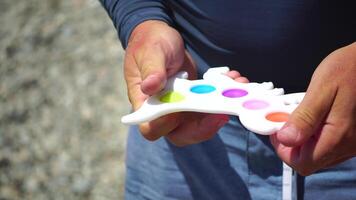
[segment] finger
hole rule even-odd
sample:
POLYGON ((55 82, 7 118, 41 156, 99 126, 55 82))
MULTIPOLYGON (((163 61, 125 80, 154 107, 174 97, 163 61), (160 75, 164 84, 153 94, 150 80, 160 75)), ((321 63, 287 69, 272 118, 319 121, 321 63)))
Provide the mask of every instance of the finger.
POLYGON ((141 79, 141 75, 140 71, 139 71, 134 58, 131 53, 127 53, 125 54, 124 65, 124 70, 125 78, 127 89, 129 100, 132 105, 134 110, 137 110, 147 98, 148 96, 141 91, 141 84, 142 80, 141 79))
POLYGON ((180 123, 182 121, 182 117, 183 113, 173 113, 161 117, 155 120, 148 122, 140 124, 139 129, 140 127, 140 131, 144 137, 148 140, 152 141, 156 140, 161 137, 166 135, 176 128, 180 123))
POLYGON ((320 131, 320 135, 317 137, 317 141, 314 148, 312 152, 308 152, 307 154, 312 155, 312 159, 316 162, 321 163, 324 167, 333 165, 338 163, 342 161, 346 158, 352 157, 354 152, 349 150, 353 149, 354 144, 353 142, 355 137, 354 134, 350 128, 354 122, 354 112, 352 109, 354 101, 352 97, 354 95, 349 91, 345 89, 338 89, 336 96, 329 114, 328 114, 322 127, 320 131))
POLYGON ((353 157, 351 156, 345 156, 343 157, 342 157, 336 160, 330 162, 326 164, 323 168, 330 168, 335 166, 341 163, 346 161, 351 158, 353 157))
POLYGON ((178 126, 178 127, 165 137, 169 140, 169 141, 177 146, 183 146, 187 145, 194 144, 207 140, 214 136, 217 132, 229 119, 228 115, 217 114, 213 114, 191 113, 186 113, 189 114, 186 118, 185 116, 186 121, 178 126))
POLYGON ((233 79, 240 77, 241 77, 241 75, 238 71, 234 70, 232 70, 228 72, 225 74, 229 77, 233 79))
POLYGON ((353 122, 352 108, 348 107, 352 104, 352 94, 346 90, 337 90, 336 97, 335 97, 329 114, 326 116, 325 121, 317 132, 318 133, 311 138, 304 144, 302 146, 299 157, 299 163, 298 164, 301 171, 308 173, 336 164, 344 160, 344 158, 352 157, 352 152, 350 152, 350 143, 353 147, 352 137, 352 133, 349 128, 353 122))
POLYGON ((245 77, 241 76, 241 75, 238 71, 234 70, 232 70, 226 73, 226 75, 232 79, 238 82, 243 83, 247 83, 250 81, 245 77))
POLYGON ((155 44, 148 47, 142 47, 134 53, 135 62, 140 72, 141 78, 142 79, 141 88, 142 92, 148 95, 152 95, 158 92, 164 88, 166 81, 166 57, 165 53, 160 44, 155 44))
POLYGON ((238 77, 234 79, 236 81, 242 83, 249 83, 249 80, 245 77, 238 77))
POLYGON ((281 130, 276 133, 277 139, 282 143, 287 146, 298 146, 305 142, 309 138, 320 128, 321 123, 325 118, 329 111, 334 100, 336 94, 336 90, 331 84, 325 83, 317 74, 314 75, 306 94, 302 102, 291 115, 289 119, 281 130))
MULTIPOLYGON (((184 117, 188 113, 180 112, 178 113, 173 113, 159 118, 150 122, 146 123, 140 125, 140 129, 144 137, 149 140, 155 140, 162 136, 166 135, 176 128, 181 122, 181 121, 186 120, 184 117)), ((188 72, 190 80, 191 79, 195 79, 196 77, 196 72, 195 65, 194 61, 188 52, 186 50, 185 55, 181 69, 188 72)), ((169 76, 176 73, 177 70, 172 69, 172 67, 168 67, 167 70, 167 75, 169 76)), ((173 66, 174 69, 174 65, 170 65, 173 66)))
POLYGON ((290 147, 286 146, 279 142, 275 134, 270 136, 270 140, 273 147, 274 147, 277 154, 281 159, 284 162, 298 172, 299 175, 305 176, 309 175, 315 171, 321 166, 322 166, 321 163, 316 163, 311 161, 310 157, 312 157, 309 155, 305 153, 307 152, 311 152, 311 150, 315 146, 312 140, 308 140, 303 146, 295 147, 290 147))
POLYGON ((325 122, 321 124, 321 128, 311 137, 299 147, 287 147, 280 143, 276 135, 271 135, 271 142, 280 158, 290 165, 302 175, 308 175, 319 169, 332 166, 343 161, 348 158, 352 157, 354 155, 350 151, 350 145, 346 145, 353 142, 350 135, 346 135, 351 131, 348 131, 353 121, 352 109, 347 109, 348 105, 352 105, 352 101, 348 101, 348 99, 353 99, 347 95, 351 93, 338 90, 331 109, 329 113, 325 118, 325 122))
POLYGON ((304 176, 309 175, 314 172, 320 169, 324 168, 332 163, 336 162, 340 157, 344 151, 342 148, 338 149, 340 144, 335 137, 335 133, 337 133, 333 127, 329 126, 325 126, 321 131, 322 132, 315 137, 315 135, 308 140, 300 146, 296 147, 289 147, 284 145, 278 140, 276 135, 271 135, 270 138, 272 144, 275 149, 278 156, 286 163, 296 170, 299 174, 304 176))
POLYGON ((276 134, 272 134, 271 136, 270 134, 270 141, 276 152, 279 157, 287 164, 293 167, 295 162, 294 159, 296 159, 298 157, 299 153, 299 149, 297 146, 296 148, 290 147, 284 145, 277 139, 277 135, 276 134))

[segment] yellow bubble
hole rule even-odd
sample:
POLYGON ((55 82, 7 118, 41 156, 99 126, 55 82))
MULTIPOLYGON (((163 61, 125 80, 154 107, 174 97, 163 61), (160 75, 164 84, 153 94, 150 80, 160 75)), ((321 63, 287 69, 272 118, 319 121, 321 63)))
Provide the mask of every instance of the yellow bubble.
POLYGON ((183 101, 185 97, 181 94, 177 92, 171 91, 169 92, 167 92, 167 93, 160 97, 160 101, 166 103, 171 103, 183 101))

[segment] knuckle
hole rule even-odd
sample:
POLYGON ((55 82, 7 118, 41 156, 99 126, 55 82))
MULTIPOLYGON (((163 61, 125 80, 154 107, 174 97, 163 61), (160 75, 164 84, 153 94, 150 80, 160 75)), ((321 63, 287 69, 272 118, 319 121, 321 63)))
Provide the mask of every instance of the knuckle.
POLYGON ((307 165, 309 164, 301 163, 303 164, 299 164, 295 166, 293 166, 293 168, 299 175, 303 176, 307 176, 312 174, 315 170, 313 167, 309 167, 313 165, 307 165))
POLYGON ((299 175, 303 176, 307 176, 312 174, 315 170, 316 165, 314 164, 308 159, 307 160, 305 156, 299 156, 298 158, 292 159, 290 163, 289 164, 299 175))
POLYGON ((313 172, 313 170, 306 168, 299 168, 301 169, 296 169, 296 170, 298 173, 299 174, 302 176, 308 176, 312 174, 313 172))
POLYGON ((169 134, 165 136, 168 141, 175 146, 179 147, 183 147, 189 145, 190 143, 183 139, 182 141, 182 138, 176 137, 178 136, 176 135, 180 133, 170 133, 172 134, 169 134))
POLYGON ((193 137, 193 139, 194 143, 198 143, 203 141, 207 141, 208 140, 215 136, 215 135, 217 132, 217 130, 212 130, 210 131, 206 131, 202 132, 195 137, 193 137))
POLYGON ((204 127, 198 126, 198 129, 192 134, 192 138, 191 138, 193 143, 197 143, 208 140, 215 136, 219 128, 217 127, 204 127))
POLYGON ((144 134, 142 133, 143 136, 146 140, 151 141, 152 141, 152 142, 157 140, 158 138, 159 140, 159 137, 155 135, 151 134, 144 134))
POLYGON ((145 125, 141 125, 140 124, 139 129, 141 133, 144 138, 150 141, 154 141, 160 138, 160 136, 156 134, 156 131, 155 130, 151 128, 147 125, 143 124, 145 125))
POLYGON ((142 135, 146 140, 151 141, 155 141, 160 138, 158 137, 160 136, 153 135, 155 134, 147 133, 142 133, 142 135))
POLYGON ((294 111, 294 119, 301 123, 308 128, 311 129, 314 127, 315 123, 317 120, 315 116, 312 112, 311 110, 307 109, 303 108, 305 109, 299 109, 294 111))

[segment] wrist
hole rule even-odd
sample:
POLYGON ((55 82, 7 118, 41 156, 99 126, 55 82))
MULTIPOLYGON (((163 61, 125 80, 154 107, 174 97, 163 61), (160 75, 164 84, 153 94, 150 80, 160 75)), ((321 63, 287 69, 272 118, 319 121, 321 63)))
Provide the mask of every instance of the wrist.
POLYGON ((133 30, 129 38, 129 43, 133 41, 137 41, 141 38, 144 33, 149 31, 151 29, 158 26, 169 26, 166 22, 159 20, 146 20, 136 26, 133 30))

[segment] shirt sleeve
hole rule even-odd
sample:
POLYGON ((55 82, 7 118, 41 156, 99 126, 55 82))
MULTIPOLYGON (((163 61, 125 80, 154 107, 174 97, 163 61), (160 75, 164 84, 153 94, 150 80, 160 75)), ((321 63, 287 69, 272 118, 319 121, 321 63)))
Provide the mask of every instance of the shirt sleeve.
POLYGON ((132 31, 136 26, 144 21, 149 20, 159 20, 164 21, 171 25, 172 21, 169 16, 163 0, 100 0, 101 3, 106 10, 108 14, 112 20, 115 27, 118 32, 119 38, 123 47, 126 48, 128 43, 129 38, 132 31))

